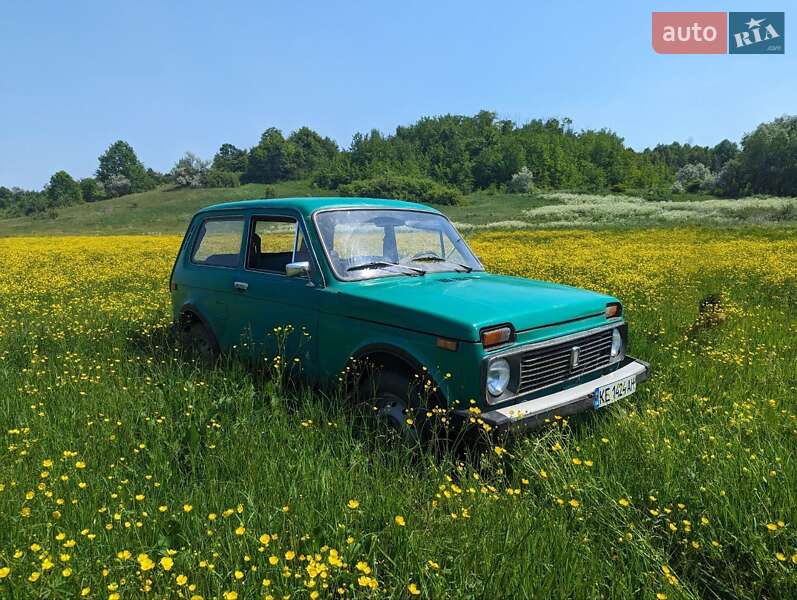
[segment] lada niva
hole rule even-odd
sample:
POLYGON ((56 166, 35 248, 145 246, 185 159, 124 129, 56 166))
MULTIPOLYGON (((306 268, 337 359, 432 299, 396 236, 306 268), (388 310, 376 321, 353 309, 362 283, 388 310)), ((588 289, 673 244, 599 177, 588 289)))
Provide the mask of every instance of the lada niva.
POLYGON ((262 356, 280 355, 285 364, 301 364, 300 375, 314 384, 337 383, 353 359, 377 365, 367 380, 376 414, 398 428, 412 427, 412 412, 427 411, 421 404, 417 382, 424 380, 434 393, 437 406, 495 428, 529 427, 549 417, 604 407, 634 392, 638 384, 649 377, 649 365, 626 354, 628 331, 621 303, 614 297, 577 288, 487 272, 448 219, 432 207, 403 201, 361 198, 288 198, 233 202, 206 207, 192 218, 169 279, 174 317, 191 344, 206 358, 243 346, 262 356))

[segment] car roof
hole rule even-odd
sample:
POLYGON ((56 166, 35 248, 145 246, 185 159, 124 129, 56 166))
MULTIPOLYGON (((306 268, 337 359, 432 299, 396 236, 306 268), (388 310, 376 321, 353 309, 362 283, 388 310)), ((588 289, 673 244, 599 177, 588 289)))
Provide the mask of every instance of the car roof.
POLYGON ((429 212, 440 213, 436 209, 423 204, 391 199, 351 197, 294 197, 290 198, 256 199, 215 204, 201 209, 198 213, 217 211, 263 209, 295 209, 307 217, 316 211, 328 209, 363 208, 389 208, 409 210, 419 210, 429 212))

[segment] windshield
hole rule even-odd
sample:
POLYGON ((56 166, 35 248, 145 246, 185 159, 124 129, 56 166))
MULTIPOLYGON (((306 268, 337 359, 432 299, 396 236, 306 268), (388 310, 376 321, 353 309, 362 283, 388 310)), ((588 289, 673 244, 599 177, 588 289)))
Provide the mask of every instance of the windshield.
POLYGON ((342 209, 318 213, 315 218, 318 229, 332 268, 340 279, 357 280, 388 276, 421 276, 428 272, 468 272, 474 270, 483 270, 482 266, 447 219, 439 214, 407 210, 375 209, 342 209))

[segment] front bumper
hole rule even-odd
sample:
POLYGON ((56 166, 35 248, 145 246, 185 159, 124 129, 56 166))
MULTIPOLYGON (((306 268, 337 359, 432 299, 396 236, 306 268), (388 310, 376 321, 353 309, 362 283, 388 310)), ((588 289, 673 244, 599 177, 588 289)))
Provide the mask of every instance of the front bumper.
MULTIPOLYGON (((638 384, 650 378, 650 364, 627 356, 614 371, 597 378, 551 394, 481 413, 476 417, 492 427, 501 430, 513 430, 532 429, 541 425, 555 416, 569 416, 593 408, 593 394, 596 388, 607 385, 634 375, 638 384)), ((455 413, 466 420, 475 416, 466 410, 460 410, 455 413)))

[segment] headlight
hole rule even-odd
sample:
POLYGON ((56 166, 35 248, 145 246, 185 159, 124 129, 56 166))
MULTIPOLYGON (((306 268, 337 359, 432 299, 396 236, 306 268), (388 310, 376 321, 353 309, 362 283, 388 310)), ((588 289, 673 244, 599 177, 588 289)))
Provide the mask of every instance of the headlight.
POLYGON ((490 395, 497 397, 502 395, 505 391, 510 379, 510 366, 506 359, 496 359, 489 364, 487 374, 487 389, 490 395))
POLYGON ((621 333, 620 333, 619 329, 614 329, 612 335, 612 343, 611 348, 610 355, 612 362, 615 362, 622 359, 624 355, 624 345, 621 333))

